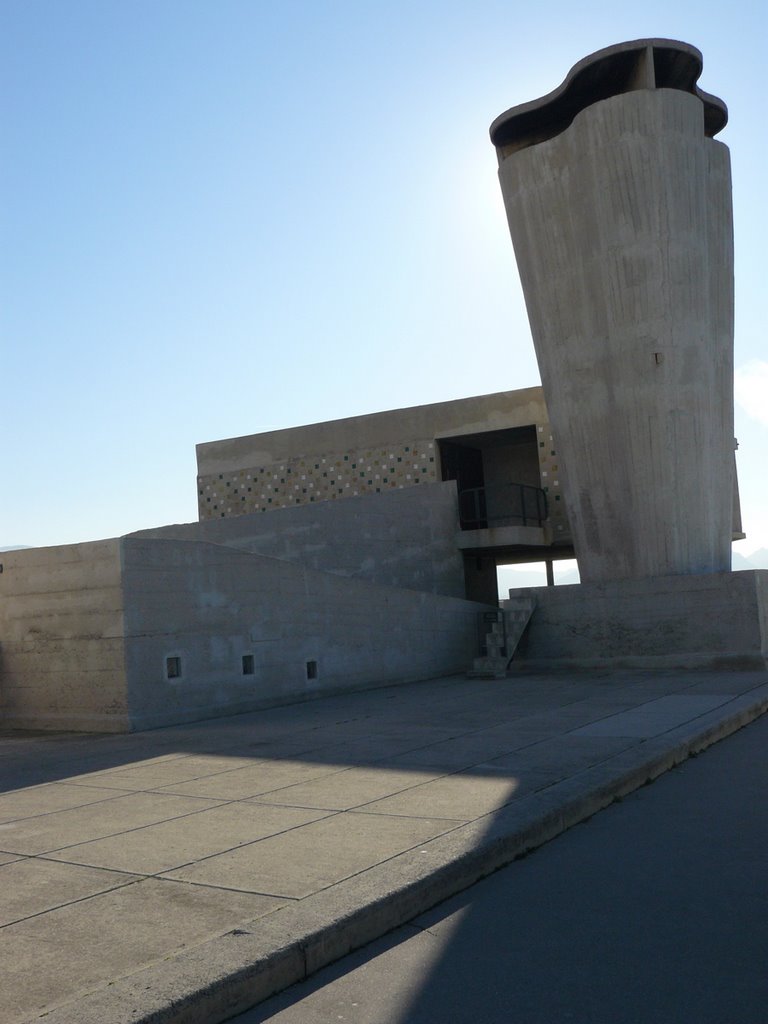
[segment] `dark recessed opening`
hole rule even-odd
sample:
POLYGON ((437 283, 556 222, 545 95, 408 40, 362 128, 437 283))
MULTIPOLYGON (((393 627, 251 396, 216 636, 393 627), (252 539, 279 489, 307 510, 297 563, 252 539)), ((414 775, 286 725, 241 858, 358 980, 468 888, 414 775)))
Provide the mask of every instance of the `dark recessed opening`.
POLYGON ((318 670, 317 661, 311 660, 306 662, 306 675, 308 680, 312 680, 317 678, 318 674, 318 670))
POLYGON ((242 656, 242 675, 255 675, 254 658, 252 654, 247 654, 242 656))
POLYGON ((166 657, 166 679, 173 679, 181 677, 181 661, 180 657, 166 657))

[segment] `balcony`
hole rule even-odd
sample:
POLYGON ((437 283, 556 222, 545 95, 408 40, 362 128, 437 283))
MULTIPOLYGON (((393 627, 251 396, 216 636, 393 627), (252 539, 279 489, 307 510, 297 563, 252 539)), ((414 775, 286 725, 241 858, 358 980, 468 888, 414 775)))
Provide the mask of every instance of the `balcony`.
POLYGON ((459 511, 461 530, 483 530, 491 528, 516 526, 531 527, 542 527, 548 516, 547 495, 541 488, 523 484, 511 483, 507 484, 465 489, 459 493, 459 511))
POLYGON ((535 486, 512 483, 461 490, 458 496, 460 527, 456 537, 457 547, 467 553, 492 553, 497 557, 508 557, 512 560, 520 560, 525 556, 532 558, 542 557, 542 547, 551 550, 553 539, 547 522, 548 512, 547 496, 543 490, 535 486))

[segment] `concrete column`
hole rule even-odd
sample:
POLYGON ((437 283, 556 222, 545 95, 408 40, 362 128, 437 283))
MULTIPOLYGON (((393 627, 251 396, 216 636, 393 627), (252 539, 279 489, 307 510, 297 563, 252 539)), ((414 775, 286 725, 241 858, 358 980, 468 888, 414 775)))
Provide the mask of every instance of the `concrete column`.
POLYGON ((541 100, 512 109, 495 121, 491 132, 499 157, 499 175, 553 431, 563 463, 559 470, 583 582, 730 570, 733 478, 733 253, 728 148, 708 137, 725 124, 725 105, 696 88, 702 57, 692 46, 661 40, 645 40, 609 48, 579 63, 558 90, 541 100))

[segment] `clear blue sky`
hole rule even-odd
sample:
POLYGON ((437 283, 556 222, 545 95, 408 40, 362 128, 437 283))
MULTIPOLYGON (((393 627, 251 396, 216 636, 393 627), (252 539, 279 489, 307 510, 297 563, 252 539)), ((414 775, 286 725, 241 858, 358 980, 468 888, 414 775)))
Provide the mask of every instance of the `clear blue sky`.
POLYGON ((553 89, 577 59, 612 42, 652 35, 685 39, 704 52, 702 86, 727 102, 732 120, 720 137, 732 151, 737 263, 736 351, 740 474, 748 547, 768 546, 768 353, 764 339, 766 127, 764 73, 768 39, 765 2, 564 3, 302 0, 4 0, 0 9, 0 107, 2 126, 0 300, 1 415, 0 545, 51 544, 118 535, 138 528, 196 519, 194 444, 209 439, 536 384, 538 375, 498 186, 487 126, 500 111, 553 89))

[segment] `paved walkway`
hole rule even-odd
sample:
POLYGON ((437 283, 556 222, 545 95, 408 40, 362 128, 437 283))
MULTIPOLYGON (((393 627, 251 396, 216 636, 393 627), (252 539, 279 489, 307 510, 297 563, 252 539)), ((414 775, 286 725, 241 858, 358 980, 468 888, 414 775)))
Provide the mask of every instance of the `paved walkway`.
POLYGON ((767 674, 624 674, 587 677, 524 677, 490 682, 452 678, 373 691, 130 736, 4 735, 0 771, 0 1023, 19 1024, 46 1014, 46 1024, 218 1023, 405 921, 585 817, 768 710, 767 674))
POLYGON ((753 723, 549 843, 397 929, 231 1020, 231 1024, 584 1024, 766 1024, 768 1000, 768 895, 765 876, 768 824, 768 714, 753 723))

